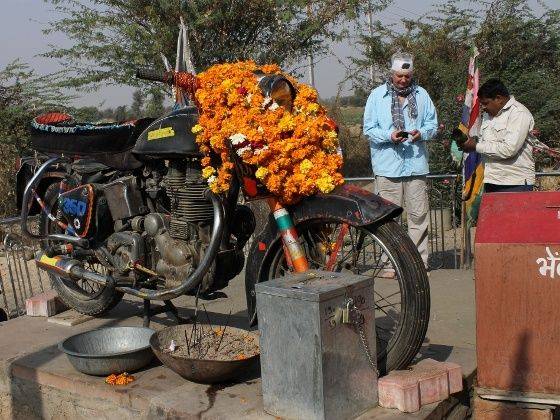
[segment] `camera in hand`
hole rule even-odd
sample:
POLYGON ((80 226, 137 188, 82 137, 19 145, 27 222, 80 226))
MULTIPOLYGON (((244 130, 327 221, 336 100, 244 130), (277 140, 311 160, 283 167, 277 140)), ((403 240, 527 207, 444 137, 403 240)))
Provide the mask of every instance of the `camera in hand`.
POLYGON ((409 132, 405 131, 401 131, 396 134, 397 139, 398 138, 409 138, 407 137, 411 134, 409 132))
POLYGON ((456 128, 452 131, 451 136, 452 140, 456 142, 458 147, 461 147, 468 139, 468 137, 458 128, 456 128))

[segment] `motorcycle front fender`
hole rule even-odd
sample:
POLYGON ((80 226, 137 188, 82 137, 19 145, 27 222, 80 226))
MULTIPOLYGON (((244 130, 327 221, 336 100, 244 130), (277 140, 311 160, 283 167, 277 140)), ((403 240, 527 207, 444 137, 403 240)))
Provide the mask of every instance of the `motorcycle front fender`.
POLYGON ((392 203, 369 191, 351 184, 345 184, 328 194, 319 194, 304 199, 295 205, 288 208, 295 226, 296 225, 310 219, 320 218, 340 220, 354 226, 360 226, 371 225, 387 218, 397 218, 402 212, 402 208, 392 203))
MULTIPOLYGON (((402 212, 402 208, 369 191, 350 184, 346 184, 327 194, 318 194, 314 196, 305 198, 298 203, 287 207, 295 227, 308 220, 315 219, 336 220, 354 226, 366 226, 378 224, 386 220, 398 217, 402 212)), ((271 214, 267 223, 264 228, 254 239, 248 255, 245 273, 245 284, 249 319, 252 326, 256 324, 256 307, 255 284, 267 278, 266 273, 280 241, 280 236, 274 219, 271 214)))

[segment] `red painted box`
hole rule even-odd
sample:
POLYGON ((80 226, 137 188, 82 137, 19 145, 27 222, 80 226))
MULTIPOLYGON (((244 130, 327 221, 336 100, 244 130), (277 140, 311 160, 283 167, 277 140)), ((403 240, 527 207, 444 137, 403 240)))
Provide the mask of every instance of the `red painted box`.
POLYGON ((528 193, 497 193, 484 195, 480 210, 475 243, 475 281, 476 291, 478 383, 480 387, 527 393, 543 393, 560 395, 560 192, 532 192, 528 193))

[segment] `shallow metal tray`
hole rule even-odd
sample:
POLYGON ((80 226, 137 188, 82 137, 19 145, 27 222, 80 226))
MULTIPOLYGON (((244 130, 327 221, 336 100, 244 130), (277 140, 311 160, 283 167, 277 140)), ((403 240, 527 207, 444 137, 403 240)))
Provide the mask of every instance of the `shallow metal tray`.
POLYGON ((111 327, 85 332, 68 338, 59 344, 59 349, 67 355, 69 360, 76 370, 87 374, 101 376, 113 373, 133 372, 146 366, 153 359, 153 354, 149 340, 154 333, 152 329, 141 327, 111 327))

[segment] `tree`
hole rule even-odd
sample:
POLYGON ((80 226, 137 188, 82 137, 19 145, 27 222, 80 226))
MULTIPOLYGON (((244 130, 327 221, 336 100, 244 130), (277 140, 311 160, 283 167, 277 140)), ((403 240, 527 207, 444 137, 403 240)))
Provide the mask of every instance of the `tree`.
MULTIPOLYGON (((537 16, 526 0, 493 0, 482 11, 462 6, 457 1, 451 0, 417 21, 404 20, 405 32, 400 33, 383 26, 378 22, 374 36, 364 35, 361 40, 364 56, 354 63, 364 70, 356 74, 366 74, 365 69, 372 64, 378 68, 387 68, 391 54, 399 50, 411 51, 415 56, 415 78, 430 94, 437 108, 439 121, 445 125, 445 135, 459 124, 462 106, 461 95, 465 92, 467 67, 471 46, 476 45, 480 51, 479 64, 483 82, 492 77, 500 77, 516 97, 530 109, 546 143, 556 147, 560 145, 560 80, 557 76, 560 69, 560 10, 546 10, 542 16, 537 16)), ((440 142, 431 142, 430 165, 433 173, 452 170, 449 155, 440 142)), ((367 79, 355 77, 354 81, 357 85, 371 88, 367 79)))
POLYGON ((159 91, 154 91, 150 96, 149 102, 147 104, 145 112, 147 117, 151 117, 155 118, 159 117, 163 114, 165 109, 164 106, 164 95, 159 91))
POLYGON ((60 81, 60 73, 48 76, 39 76, 27 65, 16 60, 0 70, 0 140, 4 145, 9 144, 14 145, 21 150, 27 146, 28 136, 28 128, 31 118, 47 110, 58 110, 68 103, 70 97, 62 92, 58 85, 60 81))
MULTIPOLYGON (((276 1, 272 0, 144 0, 127 1, 116 0, 45 0, 53 5, 62 17, 51 22, 43 32, 48 33, 60 31, 66 34, 73 43, 71 47, 54 47, 44 55, 62 61, 69 72, 69 86, 93 89, 103 84, 110 83, 144 86, 134 78, 135 69, 140 66, 160 67, 162 51, 169 59, 175 56, 179 18, 183 17, 189 29, 189 37, 196 67, 200 71, 215 63, 247 59, 252 59, 258 62, 274 62, 282 65, 298 61, 311 50, 317 55, 325 50, 325 40, 336 39, 343 34, 343 23, 359 14, 363 3, 358 0, 316 0, 312 2, 297 0, 276 1)), ((385 6, 389 0, 371 0, 374 10, 385 6)))
POLYGON ((73 108, 70 112, 76 121, 92 122, 96 122, 102 119, 102 114, 98 108, 94 106, 87 106, 85 107, 73 108))
POLYGON ((133 99, 130 110, 130 116, 133 118, 138 118, 142 117, 143 113, 144 99, 144 95, 141 90, 135 90, 133 94, 133 99))
POLYGON ((128 115, 127 105, 123 105, 122 106, 118 106, 115 110, 115 117, 114 117, 117 122, 121 122, 126 120, 128 115))
POLYGON ((45 111, 62 110, 70 98, 57 87, 60 75, 39 76, 25 64, 15 60, 0 71, 0 141, 3 145, 0 149, 0 215, 12 215, 15 209, 14 186, 14 164, 17 157, 28 148, 29 137, 29 125, 33 117, 45 111))

